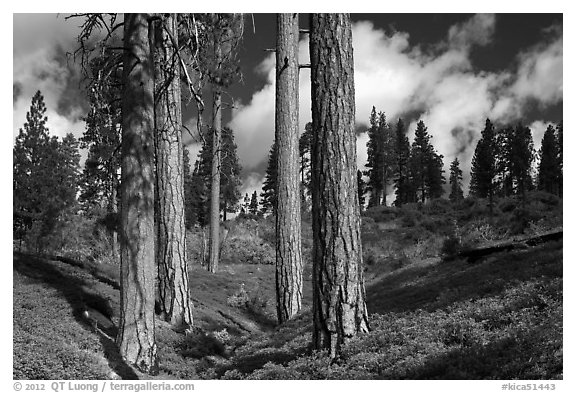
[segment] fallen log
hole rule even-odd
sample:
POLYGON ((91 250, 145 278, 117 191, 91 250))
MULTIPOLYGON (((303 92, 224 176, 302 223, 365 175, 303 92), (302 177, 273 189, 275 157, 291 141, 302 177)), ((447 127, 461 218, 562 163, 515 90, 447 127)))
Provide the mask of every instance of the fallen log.
POLYGON ((457 253, 457 257, 465 259, 470 263, 476 262, 484 257, 495 253, 504 252, 509 252, 515 250, 521 250, 548 242, 562 240, 563 236, 563 231, 553 231, 545 234, 502 243, 495 245, 463 250, 457 253))

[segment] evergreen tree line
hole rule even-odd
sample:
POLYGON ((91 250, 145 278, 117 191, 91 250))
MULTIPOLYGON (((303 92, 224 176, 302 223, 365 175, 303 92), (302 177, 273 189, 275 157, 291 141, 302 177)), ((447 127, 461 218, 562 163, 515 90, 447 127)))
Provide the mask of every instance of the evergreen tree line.
MULTIPOLYGON (((394 187, 396 196, 395 203, 398 206, 404 203, 418 202, 441 197, 444 192, 443 186, 445 182, 443 166, 443 156, 437 153, 431 142, 431 138, 423 121, 418 122, 414 142, 410 145, 403 120, 399 119, 395 126, 388 123, 384 112, 377 112, 373 106, 369 122, 367 148, 368 158, 365 172, 358 170, 357 177, 359 206, 364 207, 367 199, 369 207, 387 204, 388 187, 394 187)), ((300 138, 300 164, 302 209, 309 209, 311 196, 311 175, 310 168, 313 132, 312 124, 308 123, 300 138)), ((261 196, 261 213, 273 212, 276 195, 275 188, 277 175, 276 168, 277 150, 274 142, 270 150, 267 169, 261 196)))
MULTIPOLYGON (((395 195, 394 206, 400 206, 406 203, 424 202, 441 197, 445 194, 444 157, 436 151, 425 123, 421 120, 417 123, 413 142, 410 144, 404 122, 400 117, 395 125, 389 123, 384 112, 378 112, 374 106, 369 120, 366 171, 358 171, 358 197, 361 208, 388 204, 387 197, 393 191, 395 195)), ((549 125, 543 137, 540 150, 536 152, 533 145, 531 130, 520 123, 515 126, 508 125, 497 130, 488 118, 482 135, 476 146, 472 162, 469 195, 481 198, 488 198, 492 207, 494 197, 517 195, 523 197, 527 191, 537 189, 562 197, 562 122, 556 126, 549 125), (537 160, 538 166, 533 168, 537 160)), ((277 159, 277 146, 273 143, 268 158, 268 165, 259 202, 256 192, 250 198, 246 195, 242 209, 252 214, 273 213, 276 199, 277 159), (257 209, 258 202, 261 207, 257 209)), ((300 162, 302 209, 310 209, 310 158, 313 126, 309 122, 300 137, 300 162)), ((463 172, 456 156, 449 166, 449 200, 456 201, 464 199, 463 182, 463 172)))
MULTIPOLYGON (((86 116, 87 131, 79 141, 71 134, 66 135, 60 142, 56 136, 50 137, 45 115, 46 109, 42 94, 39 90, 33 97, 27 120, 16 139, 14 150, 14 234, 16 240, 22 240, 33 228, 38 241, 54 230, 63 214, 76 211, 91 212, 96 207, 112 212, 116 210, 119 165, 114 148, 119 142, 119 135, 109 114, 93 111, 86 116), (88 157, 81 173, 79 147, 88 147, 88 157)), ((543 136, 540 151, 534 151, 531 129, 521 124, 503 127, 497 130, 491 121, 487 119, 472 160, 469 194, 481 198, 487 198, 492 208, 494 198, 515 195, 523 196, 527 191, 537 189, 562 197, 563 160, 562 153, 563 124, 549 125, 543 136), (538 159, 536 172, 533 164, 538 159)), ((395 126, 389 125, 383 112, 377 113, 374 107, 371 114, 367 146, 368 158, 365 172, 358 171, 359 203, 363 208, 368 200, 368 208, 387 204, 388 187, 392 186, 396 196, 394 204, 421 202, 444 195, 443 156, 437 153, 423 121, 418 121, 413 142, 410 146, 403 120, 399 119, 395 126)), ((220 208, 224 221, 228 213, 259 214, 274 213, 276 201, 277 157, 278 151, 275 143, 271 146, 265 179, 259 201, 256 190, 250 197, 247 193, 240 204, 241 171, 233 131, 225 127, 222 131, 222 156, 220 186, 220 208)), ((186 227, 197 225, 204 227, 208 224, 212 157, 212 133, 207 133, 192 171, 188 149, 183 149, 186 227)), ((310 209, 310 160, 312 133, 312 124, 308 123, 299 140, 301 188, 302 209, 310 209)), ((449 200, 456 201, 464 197, 462 182, 463 173, 457 156, 450 164, 449 185, 449 200)), ((34 242, 39 249, 43 249, 42 243, 34 242)))
POLYGON ((521 196, 523 203, 527 191, 538 189, 561 197, 563 172, 562 141, 563 126, 561 122, 556 127, 549 125, 543 136, 540 149, 537 153, 534 148, 531 129, 519 123, 515 126, 505 126, 497 130, 488 118, 480 138, 477 144, 472 161, 471 173, 470 194, 477 197, 489 199, 489 205, 492 210, 494 198, 515 195, 521 196), (539 159, 536 173, 534 176, 534 162, 539 159))

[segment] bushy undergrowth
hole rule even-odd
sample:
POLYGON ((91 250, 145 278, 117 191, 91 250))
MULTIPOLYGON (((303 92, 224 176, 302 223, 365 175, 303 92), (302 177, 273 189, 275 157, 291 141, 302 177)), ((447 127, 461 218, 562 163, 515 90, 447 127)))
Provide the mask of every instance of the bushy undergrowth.
POLYGON ((261 239, 255 236, 247 235, 234 235, 229 236, 222 248, 222 262, 230 264, 234 263, 249 264, 271 264, 275 263, 275 250, 270 244, 266 243, 261 239))
MULTIPOLYGON (((524 208, 516 197, 497 200, 491 216, 486 200, 467 198, 456 205, 440 199, 423 205, 411 204, 400 207, 378 207, 365 212, 362 223, 362 239, 367 281, 367 298, 371 331, 348 342, 340 359, 333 363, 324 351, 310 351, 312 319, 310 309, 310 283, 306 284, 304 309, 296 318, 275 328, 273 266, 254 266, 274 264, 274 217, 236 220, 223 226, 221 265, 227 268, 211 275, 195 265, 191 271, 197 323, 204 327, 184 336, 163 325, 158 329, 158 345, 162 377, 183 379, 489 379, 562 379, 562 243, 552 243, 533 249, 497 256, 474 266, 461 262, 437 263, 437 256, 456 254, 459 249, 504 241, 517 234, 541 234, 562 226, 562 200, 544 193, 529 193, 524 208)), ((111 236, 103 216, 76 216, 67 218, 49 240, 53 253, 88 262, 64 274, 46 264, 36 264, 32 270, 15 263, 14 298, 14 379, 111 379, 113 342, 93 333, 79 318, 80 306, 94 300, 113 310, 118 308, 118 268, 116 256, 111 251, 111 236)), ((208 239, 197 228, 187 234, 190 264, 200 264, 208 239)), ((310 223, 305 221, 302 229, 303 255, 306 262, 310 261, 311 239, 310 223)), ((305 268, 305 280, 309 280, 309 263, 305 268)))
MULTIPOLYGON (((305 355, 305 341, 290 346, 290 341, 275 349, 268 346, 277 355, 268 357, 254 344, 248 344, 249 348, 268 361, 253 371, 244 373, 238 369, 230 370, 224 374, 224 378, 233 379, 562 379, 562 280, 558 278, 549 281, 535 280, 515 285, 510 285, 500 294, 489 297, 458 302, 444 309, 370 315, 370 333, 357 336, 345 345, 341 358, 334 364, 323 350, 305 355), (300 355, 293 360, 288 354, 293 354, 294 349, 300 350, 300 355), (284 347, 292 348, 286 353, 278 349, 284 347)), ((291 338, 279 332, 287 341, 291 338)))
MULTIPOLYGON (((221 264, 272 264, 275 262, 274 225, 269 218, 257 217, 244 217, 227 223, 221 226, 220 237, 221 246, 220 251, 221 264)), ((195 228, 187 232, 188 254, 192 262, 195 263, 203 264, 207 257, 208 249, 208 238, 209 240, 208 228, 195 228)))
POLYGON ((87 213, 68 213, 60 216, 51 232, 44 235, 39 239, 37 234, 38 228, 34 224, 22 242, 14 245, 16 249, 23 252, 61 256, 77 260, 118 265, 119 261, 119 246, 116 233, 117 225, 117 215, 109 214, 102 210, 95 209, 87 213))
POLYGON ((368 264, 383 263, 389 266, 403 267, 414 260, 442 256, 450 258, 463 249, 493 244, 509 239, 515 235, 539 235, 551 230, 562 227, 562 200, 555 196, 544 192, 528 192, 524 205, 519 196, 495 199, 492 213, 487 200, 468 197, 457 203, 442 199, 433 200, 425 204, 413 203, 404 205, 398 208, 382 206, 372 208, 363 213, 362 237, 365 251, 365 259, 368 264), (408 258, 409 262, 397 263, 403 257, 408 258))
MULTIPOLYGON (((45 265, 39 260, 31 260, 27 263, 26 258, 17 257, 18 271, 14 273, 13 320, 13 379, 105 379, 116 378, 111 373, 102 349, 103 340, 107 340, 113 345, 106 337, 95 335, 88 325, 80 322, 82 302, 87 300, 90 291, 87 287, 83 293, 77 290, 75 280, 82 280, 88 276, 76 277, 72 280, 64 281, 62 273, 52 266, 45 265)), ((93 300, 101 300, 101 296, 92 295, 93 300)))
MULTIPOLYGON (((446 379, 562 379, 562 242, 553 242, 536 248, 503 255, 473 266, 460 261, 413 266, 376 278, 366 288, 371 330, 351 340, 344 346, 341 358, 333 363, 324 351, 310 351, 312 320, 309 295, 305 296, 304 308, 295 319, 269 330, 242 331, 232 329, 240 323, 246 327, 258 319, 249 319, 250 308, 261 299, 269 299, 274 287, 266 284, 266 293, 259 295, 257 282, 274 276, 271 266, 230 266, 235 274, 212 274, 195 272, 195 322, 204 326, 184 335, 172 331, 167 324, 158 322, 157 337, 161 374, 163 379, 446 379), (220 313, 229 324, 226 328, 205 322, 207 316, 220 313), (259 269, 268 272, 243 289, 241 283, 259 269), (227 287, 225 296, 214 302, 214 297, 232 277, 236 287, 227 287)), ((14 378, 112 379, 114 343, 79 321, 78 306, 90 297, 118 308, 118 291, 94 279, 92 275, 82 269, 57 262, 44 263, 39 260, 15 261, 14 310, 14 378)))

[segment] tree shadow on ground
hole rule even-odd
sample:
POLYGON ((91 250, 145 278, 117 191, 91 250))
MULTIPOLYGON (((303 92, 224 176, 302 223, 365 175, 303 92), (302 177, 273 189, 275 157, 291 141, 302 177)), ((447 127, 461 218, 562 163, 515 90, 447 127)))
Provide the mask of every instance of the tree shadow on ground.
MULTIPOLYGON (((113 315, 112 307, 107 299, 88 288, 86 279, 73 273, 72 268, 60 268, 55 264, 59 262, 52 262, 36 256, 14 252, 13 263, 13 268, 22 275, 34 280, 50 286, 59 291, 69 304, 73 311, 73 316, 80 326, 91 333, 96 334, 102 346, 106 358, 111 369, 123 379, 132 380, 140 379, 132 368, 124 362, 113 339, 118 331, 115 325, 103 331, 95 328, 83 315, 86 305, 106 315, 113 315)), ((90 277, 89 273, 83 272, 86 278, 90 277)))
POLYGON ((506 380, 523 379, 563 379, 562 332, 558 330, 552 331, 546 326, 541 325, 515 336, 507 336, 488 344, 477 343, 464 347, 456 348, 445 354, 428 359, 425 364, 407 371, 406 378, 411 379, 502 379, 506 380))
POLYGON ((463 260, 444 262, 423 266, 410 266, 385 276, 366 287, 368 312, 373 313, 402 312, 420 309, 428 311, 444 308, 456 302, 500 294, 511 282, 521 282, 543 277, 562 277, 562 241, 557 241, 530 249, 496 254, 474 264, 470 264, 463 260))

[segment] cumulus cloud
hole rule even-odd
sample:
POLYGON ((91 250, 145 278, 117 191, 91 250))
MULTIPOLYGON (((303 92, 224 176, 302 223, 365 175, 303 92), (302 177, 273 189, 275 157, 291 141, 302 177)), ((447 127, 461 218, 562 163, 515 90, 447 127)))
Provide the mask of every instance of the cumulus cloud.
POLYGON ((73 84, 78 82, 78 75, 72 64, 68 64, 62 47, 72 47, 78 32, 77 22, 62 22, 63 17, 56 14, 14 14, 13 19, 14 44, 13 48, 13 138, 17 135, 19 130, 26 121, 26 114, 29 110, 32 97, 38 89, 42 92, 47 109, 46 115, 48 119, 47 125, 51 135, 63 136, 71 131, 77 137, 81 136, 85 126, 84 122, 79 119, 85 112, 83 100, 79 99, 78 90, 73 84))
POLYGON ((530 50, 519 55, 519 68, 517 74, 517 78, 512 88, 512 92, 520 99, 533 99, 544 105, 559 103, 563 97, 563 38, 560 31, 553 40, 538 44, 530 50))
MULTIPOLYGON (((503 123, 521 119, 529 100, 544 106, 562 101, 562 34, 560 29, 552 29, 547 40, 520 54, 515 68, 496 72, 477 71, 472 67, 470 53, 474 46, 491 44, 497 21, 494 15, 480 14, 450 28, 444 40, 425 49, 411 44, 409 34, 404 32, 387 33, 366 21, 354 23, 353 27, 356 103, 356 122, 359 127, 366 127, 372 106, 385 112, 389 121, 395 123, 396 119, 407 114, 420 114, 409 126, 409 136, 413 135, 416 121, 423 120, 426 124, 438 151, 445 156, 444 162, 447 169, 451 160, 457 156, 462 164, 464 172, 468 173, 472 154, 486 118, 503 123)), ((274 136, 274 58, 271 54, 257 68, 257 72, 267 76, 268 83, 252 96, 252 100, 236 111, 230 124, 238 137, 239 155, 246 169, 256 168, 266 157, 274 136)), ((310 72, 300 72, 300 128, 304 131, 304 124, 310 120, 310 72)), ((364 167, 366 159, 366 135, 362 132, 357 139, 358 165, 364 167)), ((308 41, 303 39, 300 43, 301 63, 307 63, 308 41)))
POLYGON ((460 47, 468 47, 475 44, 480 45, 486 45, 491 41, 495 30, 495 15, 491 14, 477 14, 465 22, 460 24, 455 25, 450 28, 448 34, 448 41, 451 46, 460 47))

